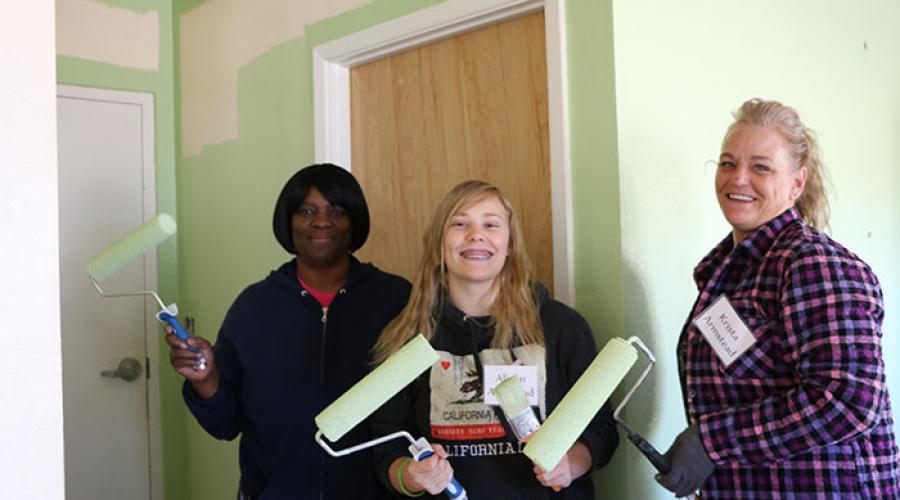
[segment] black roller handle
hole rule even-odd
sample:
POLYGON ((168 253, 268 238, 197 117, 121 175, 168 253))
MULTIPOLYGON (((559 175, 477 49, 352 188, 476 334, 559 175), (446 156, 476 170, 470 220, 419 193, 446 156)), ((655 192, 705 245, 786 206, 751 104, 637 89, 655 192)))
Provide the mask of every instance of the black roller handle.
POLYGON ((628 438, 643 454, 651 463, 654 466, 656 470, 662 474, 666 474, 671 470, 671 465, 668 459, 662 455, 654 448, 652 444, 636 433, 627 432, 628 438))

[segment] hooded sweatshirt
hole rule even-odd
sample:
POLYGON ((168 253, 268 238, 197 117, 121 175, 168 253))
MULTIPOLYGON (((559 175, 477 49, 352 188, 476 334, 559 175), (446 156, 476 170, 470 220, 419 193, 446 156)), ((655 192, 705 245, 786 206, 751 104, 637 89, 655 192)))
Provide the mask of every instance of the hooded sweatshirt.
MULTIPOLYGON (((590 474, 585 474, 557 494, 536 480, 531 461, 522 453, 523 447, 510 432, 500 409, 483 403, 483 365, 518 364, 536 367, 538 404, 533 408, 541 421, 553 410, 598 353, 587 321, 574 310, 550 298, 545 288, 538 284, 536 291, 546 346, 521 345, 508 350, 491 348, 494 331, 490 317, 469 317, 447 300, 436 310, 437 324, 431 343, 441 359, 377 411, 372 417, 373 433, 377 436, 405 429, 416 438, 424 436, 431 444, 441 444, 448 453, 454 476, 472 499, 498 498, 533 499, 557 498, 593 500, 594 492, 590 474)), ((617 430, 608 401, 579 438, 590 448, 593 469, 605 466, 618 444, 617 430)), ((409 456, 405 441, 395 440, 379 447, 375 453, 376 466, 382 482, 392 490, 387 470, 398 457, 409 456)))
MULTIPOLYGON (((239 456, 242 492, 254 500, 298 499, 375 499, 385 495, 373 471, 371 452, 362 451, 338 459, 326 454, 314 440, 314 416, 369 372, 371 349, 381 330, 404 308, 411 286, 403 278, 382 272, 370 264, 363 264, 353 257, 348 279, 326 311, 298 282, 295 259, 286 263, 263 280, 248 287, 237 298, 227 313, 215 345, 215 360, 221 379, 219 390, 209 400, 201 400, 186 382, 183 389, 184 399, 200 425, 214 437, 229 441, 241 434, 239 456)), ((370 439, 370 426, 367 419, 331 447, 341 449, 370 439)))

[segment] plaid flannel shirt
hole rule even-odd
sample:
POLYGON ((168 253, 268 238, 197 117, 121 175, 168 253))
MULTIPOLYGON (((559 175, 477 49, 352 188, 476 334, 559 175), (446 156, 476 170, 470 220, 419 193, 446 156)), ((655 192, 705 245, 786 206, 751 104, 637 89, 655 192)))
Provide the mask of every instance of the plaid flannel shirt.
POLYGON ((874 273, 861 259, 830 238, 806 225, 793 208, 773 219, 734 247, 731 234, 701 261, 693 273, 700 293, 678 341, 678 357, 683 396, 689 422, 698 423, 701 440, 716 468, 703 487, 703 495, 714 498, 900 498, 900 471, 880 344, 883 307, 881 288, 874 273), (723 293, 757 339, 756 343, 725 368, 691 320, 723 293))

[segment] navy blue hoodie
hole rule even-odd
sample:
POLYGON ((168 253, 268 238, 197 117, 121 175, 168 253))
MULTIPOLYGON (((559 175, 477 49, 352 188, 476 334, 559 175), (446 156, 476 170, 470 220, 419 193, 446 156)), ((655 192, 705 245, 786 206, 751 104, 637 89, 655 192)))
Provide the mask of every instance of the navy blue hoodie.
MULTIPOLYGON (((372 499, 385 497, 373 471, 371 452, 362 451, 338 459, 326 454, 314 440, 315 426, 313 417, 370 371, 371 349, 383 328, 399 313, 407 302, 411 285, 405 280, 352 258, 350 275, 324 315, 322 306, 298 283, 295 260, 286 263, 263 280, 248 287, 240 294, 227 313, 215 345, 215 358, 221 378, 219 391, 209 400, 201 400, 185 382, 183 394, 189 408, 204 429, 217 439, 230 440, 240 434, 241 490, 254 500, 309 499, 372 499)), ((367 419, 334 445, 337 450, 370 439, 370 426, 367 419)))

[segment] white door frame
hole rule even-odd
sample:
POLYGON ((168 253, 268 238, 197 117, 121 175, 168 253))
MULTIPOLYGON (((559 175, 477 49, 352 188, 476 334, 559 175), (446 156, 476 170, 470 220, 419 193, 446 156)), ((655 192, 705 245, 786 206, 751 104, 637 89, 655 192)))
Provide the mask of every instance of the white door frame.
POLYGON ((315 158, 317 162, 332 162, 351 170, 350 107, 349 69, 355 66, 523 14, 543 9, 545 17, 552 219, 553 225, 554 291, 557 299, 570 305, 575 302, 570 150, 568 136, 566 41, 564 0, 447 0, 442 3, 318 46, 313 49, 315 124, 315 158))
MULTIPOLYGON (((149 93, 113 90, 67 85, 57 85, 57 97, 119 103, 136 105, 141 108, 142 132, 143 194, 144 220, 148 221, 156 215, 155 172, 154 95, 149 93)), ((152 334, 159 329, 156 319, 147 314, 146 321, 145 347, 149 366, 154 368, 147 382, 148 436, 150 472, 149 489, 152 500, 160 500, 164 499, 160 413, 160 377, 156 369, 159 365, 159 345, 157 336, 152 334)), ((148 290, 157 290, 157 265, 154 249, 147 253, 144 278, 148 290)))

